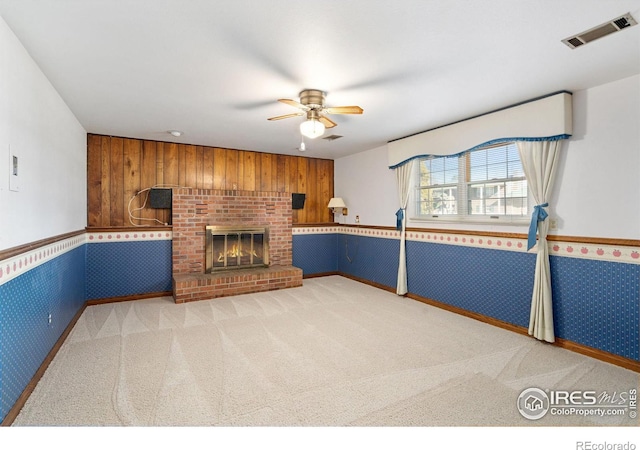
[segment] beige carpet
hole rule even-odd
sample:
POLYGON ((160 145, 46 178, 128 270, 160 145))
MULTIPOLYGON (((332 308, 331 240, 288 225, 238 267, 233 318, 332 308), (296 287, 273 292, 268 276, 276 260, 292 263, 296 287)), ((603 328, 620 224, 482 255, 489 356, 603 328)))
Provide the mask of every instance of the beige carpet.
POLYGON ((523 418, 515 407, 519 393, 526 388, 621 392, 638 387, 638 374, 522 336, 338 276, 304 280, 304 287, 177 305, 169 297, 93 306, 87 308, 13 424, 17 425, 144 425, 356 426, 516 426, 637 425, 639 421, 624 417, 547 416, 535 422, 523 418))

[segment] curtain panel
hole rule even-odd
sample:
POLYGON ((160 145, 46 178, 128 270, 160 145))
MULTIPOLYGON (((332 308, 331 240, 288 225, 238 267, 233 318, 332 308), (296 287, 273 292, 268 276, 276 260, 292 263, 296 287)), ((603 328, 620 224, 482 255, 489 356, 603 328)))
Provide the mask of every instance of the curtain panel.
POLYGON ((408 291, 407 284, 408 286, 406 263, 406 211, 411 187, 410 182, 413 169, 413 159, 395 169, 396 174, 400 207, 396 214, 400 227, 400 246, 396 294, 401 295, 405 295, 408 291))
POLYGON ((560 146, 562 141, 544 141, 540 142, 520 141, 518 145, 519 152, 529 189, 536 203, 530 224, 528 240, 528 250, 535 246, 537 237, 537 252, 534 276, 534 285, 532 294, 530 318, 528 333, 537 339, 551 342, 555 341, 551 279, 547 235, 550 224, 546 220, 548 214, 549 200, 554 183, 560 146))

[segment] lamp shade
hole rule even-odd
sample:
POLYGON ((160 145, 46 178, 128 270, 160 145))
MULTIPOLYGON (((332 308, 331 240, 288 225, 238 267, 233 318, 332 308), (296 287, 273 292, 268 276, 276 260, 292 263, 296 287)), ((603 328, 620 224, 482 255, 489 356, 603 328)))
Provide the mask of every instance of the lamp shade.
POLYGON ((324 124, 319 121, 315 119, 310 119, 305 121, 300 124, 300 130, 301 134, 309 138, 313 139, 320 136, 325 133, 325 128, 324 124))
POLYGON ((345 208, 346 206, 345 201, 344 203, 343 199, 338 197, 339 198, 331 198, 331 199, 328 205, 328 208, 345 208))

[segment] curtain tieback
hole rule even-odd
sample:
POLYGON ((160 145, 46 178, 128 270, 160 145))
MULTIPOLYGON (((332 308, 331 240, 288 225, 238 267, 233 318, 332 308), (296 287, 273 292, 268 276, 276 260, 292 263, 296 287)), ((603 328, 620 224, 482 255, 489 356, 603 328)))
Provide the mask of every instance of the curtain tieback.
POLYGON ((403 230, 402 229, 402 221, 404 217, 404 213, 402 208, 395 213, 395 214, 397 218, 396 225, 396 229, 399 231, 403 230))
POLYGON ((549 206, 548 202, 538 205, 537 204, 534 208, 529 229, 528 238, 528 243, 527 250, 530 250, 536 243, 536 239, 538 228, 538 222, 542 222, 548 217, 548 213, 544 208, 549 206))

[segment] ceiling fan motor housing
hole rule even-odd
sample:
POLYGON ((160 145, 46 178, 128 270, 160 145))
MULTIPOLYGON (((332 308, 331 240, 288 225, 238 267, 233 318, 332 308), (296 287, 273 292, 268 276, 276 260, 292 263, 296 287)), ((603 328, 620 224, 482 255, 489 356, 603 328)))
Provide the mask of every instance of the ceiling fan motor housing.
POLYGON ((299 95, 301 104, 307 106, 312 109, 320 109, 324 108, 325 93, 323 91, 311 89, 306 89, 301 91, 299 95))

